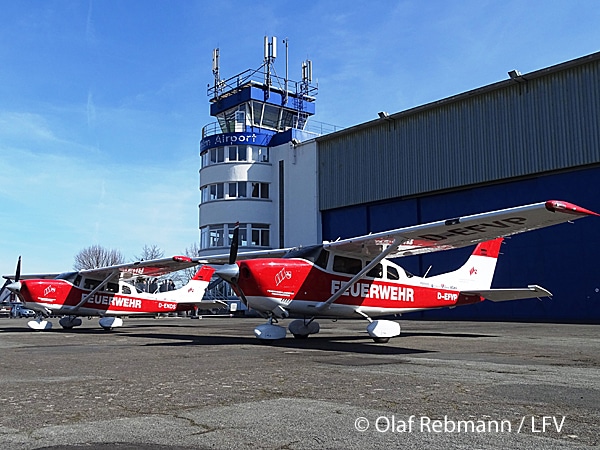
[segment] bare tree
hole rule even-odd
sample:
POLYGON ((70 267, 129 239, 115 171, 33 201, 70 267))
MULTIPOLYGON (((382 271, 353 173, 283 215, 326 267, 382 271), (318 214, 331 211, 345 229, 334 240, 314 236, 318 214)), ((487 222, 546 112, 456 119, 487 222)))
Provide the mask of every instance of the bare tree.
POLYGON ((77 254, 75 256, 75 261, 73 266, 74 270, 80 271, 79 270, 99 268, 124 263, 125 259, 123 255, 119 250, 113 249, 108 249, 99 245, 93 245, 83 249, 77 254))
POLYGON ((153 245, 149 246, 148 245, 144 245, 141 256, 134 256, 137 261, 146 260, 159 259, 164 257, 164 253, 157 245, 153 245))
MULTIPOLYGON (((170 278, 180 285, 185 285, 191 280, 198 270, 198 266, 195 266, 180 270, 171 274, 169 277, 170 278)), ((193 242, 190 246, 186 248, 184 254, 190 257, 197 257, 200 249, 198 242, 193 242)))

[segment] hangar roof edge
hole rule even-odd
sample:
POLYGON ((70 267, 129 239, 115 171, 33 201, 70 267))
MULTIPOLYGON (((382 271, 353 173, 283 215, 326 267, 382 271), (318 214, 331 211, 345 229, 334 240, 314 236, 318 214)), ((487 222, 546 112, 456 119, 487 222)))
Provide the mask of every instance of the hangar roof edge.
MULTIPOLYGON (((385 119, 379 118, 324 135, 316 138, 316 142, 321 142, 339 137, 353 132, 380 124, 382 120, 391 120, 403 118, 421 112, 436 108, 445 105, 457 102, 506 87, 513 86, 517 81, 510 78, 505 80, 500 81, 432 102, 395 113, 391 114, 385 119)), ((583 65, 600 60, 600 51, 534 71, 528 73, 520 74, 520 78, 527 81, 543 77, 547 75, 583 65)))

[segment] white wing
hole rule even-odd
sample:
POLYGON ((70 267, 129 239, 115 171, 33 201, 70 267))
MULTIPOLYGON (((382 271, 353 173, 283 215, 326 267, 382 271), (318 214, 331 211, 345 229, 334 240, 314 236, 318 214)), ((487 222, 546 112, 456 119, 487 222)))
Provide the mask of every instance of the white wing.
POLYGON ((387 257, 393 258, 470 246, 481 242, 554 225, 592 215, 598 216, 598 214, 567 202, 559 201, 549 201, 539 203, 450 219, 407 227, 353 238, 324 243, 324 247, 340 252, 374 257, 384 251, 389 251, 387 257))

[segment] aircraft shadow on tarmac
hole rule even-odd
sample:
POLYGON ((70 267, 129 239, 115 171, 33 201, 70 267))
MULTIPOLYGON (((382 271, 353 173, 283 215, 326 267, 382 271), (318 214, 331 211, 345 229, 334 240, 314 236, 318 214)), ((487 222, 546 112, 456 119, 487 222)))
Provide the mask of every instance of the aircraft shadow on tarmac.
MULTIPOLYGON (((413 337, 428 337, 474 339, 496 337, 492 335, 469 333, 451 333, 424 331, 403 332, 400 337, 392 338, 388 344, 374 343, 367 335, 335 336, 312 336, 306 339, 300 339, 288 338, 276 341, 261 341, 252 336, 246 335, 237 336, 223 335, 198 335, 198 328, 196 324, 187 325, 180 323, 178 324, 160 324, 161 328, 171 328, 175 332, 159 332, 154 324, 132 324, 110 332, 97 328, 80 328, 73 330, 54 329, 48 333, 74 333, 80 335, 110 335, 166 341, 168 342, 150 342, 141 345, 147 346, 166 347, 189 346, 216 346, 257 345, 269 347, 299 350, 303 349, 379 355, 394 355, 424 353, 430 353, 433 351, 413 348, 399 347, 395 345, 404 338, 413 337), (189 334, 185 332, 186 327, 195 331, 189 334)), ((32 330, 19 324, 18 326, 6 326, 0 327, 0 332, 23 333, 31 334, 32 330)))
POLYGON ((387 355, 396 354, 428 353, 429 350, 412 349, 393 346, 394 340, 390 340, 390 344, 376 344, 369 337, 351 336, 334 336, 320 337, 312 336, 306 339, 300 339, 288 338, 276 341, 261 341, 252 336, 226 336, 220 335, 190 336, 185 334, 155 333, 137 333, 127 333, 127 336, 160 340, 167 340, 171 342, 149 343, 143 345, 148 346, 166 346, 170 347, 179 346, 222 346, 247 345, 300 350, 304 349, 356 353, 387 355))

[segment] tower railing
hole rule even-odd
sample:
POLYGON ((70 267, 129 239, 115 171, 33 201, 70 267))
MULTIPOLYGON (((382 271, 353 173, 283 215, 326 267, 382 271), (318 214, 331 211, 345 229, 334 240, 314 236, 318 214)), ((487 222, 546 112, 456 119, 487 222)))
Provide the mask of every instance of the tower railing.
MULTIPOLYGON (((212 98, 209 101, 214 102, 222 98, 227 97, 236 93, 243 88, 252 85, 266 89, 277 90, 285 93, 286 79, 270 73, 271 86, 267 86, 264 82, 265 71, 264 70, 264 63, 259 69, 249 69, 225 80, 218 80, 213 86, 209 86, 207 90, 207 95, 212 98)), ((303 96, 306 101, 313 101, 318 91, 318 87, 312 85, 302 86, 303 82, 299 82, 287 80, 288 91, 288 95, 298 96, 302 92, 303 96)))
MULTIPOLYGON (((303 130, 304 131, 315 134, 316 136, 320 136, 338 131, 344 128, 342 127, 327 123, 315 121, 311 119, 305 126, 303 130)), ((219 122, 212 122, 202 127, 202 139, 214 135, 226 133, 222 129, 219 122)))

